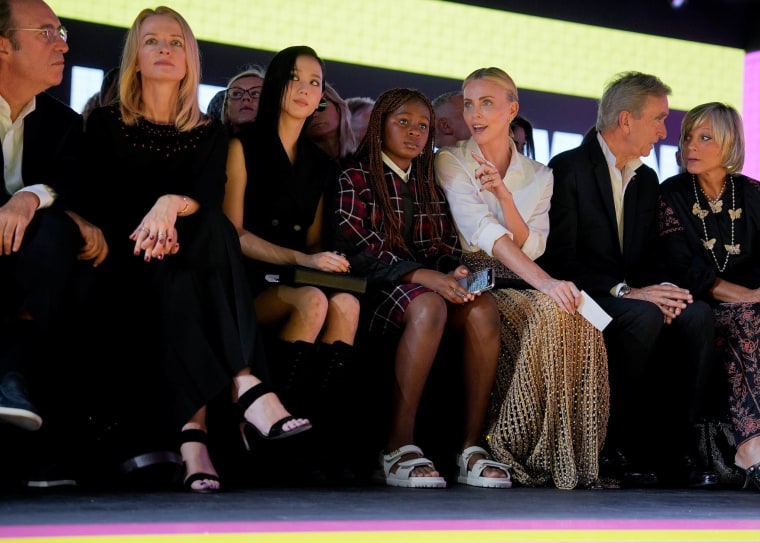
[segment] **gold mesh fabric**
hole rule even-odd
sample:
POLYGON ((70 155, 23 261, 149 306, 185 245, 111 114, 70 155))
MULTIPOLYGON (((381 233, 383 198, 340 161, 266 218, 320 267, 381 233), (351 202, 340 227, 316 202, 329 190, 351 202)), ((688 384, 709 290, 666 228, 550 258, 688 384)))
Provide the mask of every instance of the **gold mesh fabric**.
MULTIPOLYGON (((550 297, 536 290, 496 289, 491 292, 495 297, 502 321, 499 363, 486 426, 486 437, 495 460, 513 465, 513 479, 526 486, 541 486, 550 483, 561 489, 590 486, 599 483, 599 453, 604 441, 609 413, 609 388, 606 350, 602 334, 580 315, 571 316, 562 312, 550 297)), ((496 263, 497 276, 510 272, 483 252, 465 255, 465 262, 474 270, 496 263)))

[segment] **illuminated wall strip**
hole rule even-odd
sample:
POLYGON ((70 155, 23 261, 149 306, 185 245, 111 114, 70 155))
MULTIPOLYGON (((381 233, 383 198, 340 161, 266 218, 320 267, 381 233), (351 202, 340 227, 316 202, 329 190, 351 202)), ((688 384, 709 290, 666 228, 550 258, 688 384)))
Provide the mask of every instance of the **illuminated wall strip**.
POLYGON ((760 50, 746 55, 745 64, 743 118, 746 142, 746 148, 744 173, 760 181, 760 50))
MULTIPOLYGON (((202 0, 174 0, 169 4, 185 16, 199 39, 271 51, 295 44, 311 44, 326 60, 460 79, 477 67, 494 65, 506 69, 515 79, 519 88, 593 98, 598 97, 605 81, 617 71, 636 70, 657 74, 675 90, 670 102, 672 108, 686 110, 702 102, 717 100, 742 104, 743 50, 565 22, 436 0, 227 0, 221 3, 202 0), (721 74, 717 77, 708 77, 704 74, 721 74)), ((60 17, 89 21, 127 28, 145 5, 144 0, 49 0, 50 4, 60 17)))

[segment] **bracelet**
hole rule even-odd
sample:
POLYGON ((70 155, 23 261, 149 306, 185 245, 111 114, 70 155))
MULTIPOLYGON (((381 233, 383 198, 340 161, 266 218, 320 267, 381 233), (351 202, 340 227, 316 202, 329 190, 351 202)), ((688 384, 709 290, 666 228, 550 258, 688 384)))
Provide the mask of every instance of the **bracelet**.
POLYGON ((184 208, 177 212, 177 216, 183 215, 188 210, 189 206, 189 201, 187 197, 183 195, 184 207, 184 208))

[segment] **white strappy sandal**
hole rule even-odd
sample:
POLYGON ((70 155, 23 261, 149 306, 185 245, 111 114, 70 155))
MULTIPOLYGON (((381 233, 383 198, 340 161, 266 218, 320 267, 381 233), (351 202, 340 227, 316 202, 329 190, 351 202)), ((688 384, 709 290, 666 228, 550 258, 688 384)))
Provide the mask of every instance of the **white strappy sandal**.
POLYGON ((458 483, 485 488, 511 488, 512 484, 511 478, 509 470, 512 466, 508 464, 501 463, 493 460, 489 453, 481 447, 477 446, 472 446, 465 449, 461 455, 457 455, 457 463, 459 470, 458 483), (503 471, 507 475, 504 478, 486 477, 482 475, 483 471, 489 467, 495 468, 503 471), (473 454, 481 454, 486 457, 476 461, 471 470, 468 470, 469 461, 473 454))
POLYGON ((386 484, 390 486, 410 488, 446 488, 446 480, 442 477, 426 477, 412 476, 411 474, 414 469, 419 467, 428 466, 435 469, 432 461, 424 457, 422 450, 418 447, 414 445, 405 445, 386 454, 382 454, 382 462, 385 479, 386 484), (401 458, 410 454, 415 454, 419 457, 407 460, 400 461, 401 458), (395 472, 390 472, 394 466, 398 466, 395 472))

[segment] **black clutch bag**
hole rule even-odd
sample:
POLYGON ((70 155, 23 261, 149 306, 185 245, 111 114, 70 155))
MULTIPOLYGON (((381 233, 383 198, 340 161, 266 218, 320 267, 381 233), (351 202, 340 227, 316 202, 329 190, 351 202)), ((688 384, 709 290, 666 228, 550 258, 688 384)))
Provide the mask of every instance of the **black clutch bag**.
POLYGON ((299 266, 293 266, 283 270, 279 276, 267 276, 267 280, 294 286, 300 286, 309 285, 331 290, 348 292, 360 294, 366 293, 367 281, 366 277, 348 274, 329 272, 311 268, 299 266))

